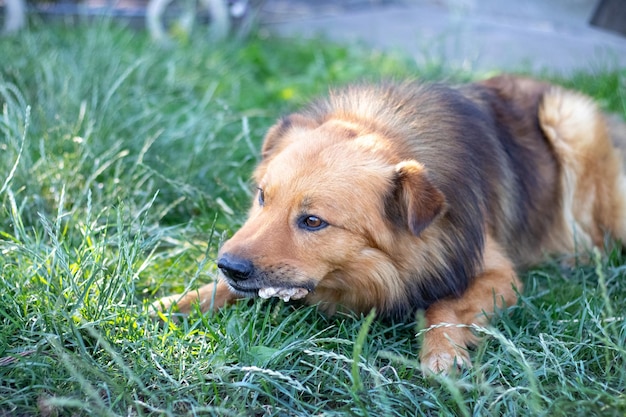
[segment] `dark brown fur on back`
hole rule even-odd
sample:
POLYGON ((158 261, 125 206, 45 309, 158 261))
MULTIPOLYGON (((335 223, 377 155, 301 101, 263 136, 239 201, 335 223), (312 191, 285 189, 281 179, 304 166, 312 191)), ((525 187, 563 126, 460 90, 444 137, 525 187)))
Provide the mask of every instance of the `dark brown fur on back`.
MULTIPOLYGON (((490 224, 494 235, 517 265, 525 265, 536 263, 542 255, 543 239, 548 236, 559 210, 560 200, 559 167, 552 147, 542 131, 538 118, 540 103, 544 93, 550 89, 550 84, 508 76, 502 76, 489 79, 479 84, 480 98, 475 98, 484 103, 485 111, 489 112, 494 124, 493 129, 496 133, 507 158, 509 171, 515 176, 509 184, 504 184, 499 191, 502 210, 492 206, 490 212, 497 217, 491 221, 498 224, 490 224), (503 211, 507 214, 502 218, 496 214, 503 211)), ((477 90, 470 86, 468 90, 477 90)))

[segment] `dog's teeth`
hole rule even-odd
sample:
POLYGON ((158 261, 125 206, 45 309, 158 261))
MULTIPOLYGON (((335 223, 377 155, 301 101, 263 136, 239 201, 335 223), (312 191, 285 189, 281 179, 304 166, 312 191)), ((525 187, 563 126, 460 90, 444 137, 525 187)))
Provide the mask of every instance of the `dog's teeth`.
POLYGON ((287 302, 291 300, 291 299, 296 300, 303 298, 308 294, 308 290, 301 288, 278 288, 269 287, 265 288, 261 288, 258 293, 259 297, 266 299, 270 298, 274 296, 281 298, 283 301, 287 302))
POLYGON ((278 293, 277 296, 282 299, 286 302, 291 298, 291 289, 282 288, 278 293))
POLYGON ((303 298, 307 295, 309 291, 307 289, 301 288, 294 288, 294 292, 291 296, 291 299, 296 300, 302 299, 303 298))
POLYGON ((294 288, 286 288, 279 291, 278 295, 283 301, 287 302, 292 298, 294 294, 297 290, 294 288))
POLYGON ((270 298, 275 295, 279 291, 275 288, 271 287, 266 287, 268 288, 261 288, 258 293, 259 297, 266 299, 270 298))

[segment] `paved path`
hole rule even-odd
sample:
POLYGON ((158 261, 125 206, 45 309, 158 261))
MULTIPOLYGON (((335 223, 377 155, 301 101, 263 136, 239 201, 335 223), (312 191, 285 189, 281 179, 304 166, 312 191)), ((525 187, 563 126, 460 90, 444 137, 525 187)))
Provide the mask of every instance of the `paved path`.
POLYGON ((593 70, 607 68, 626 68, 626 37, 588 25, 598 0, 409 0, 405 1, 381 0, 266 0, 262 21, 268 29, 283 36, 314 36, 322 34, 333 40, 341 42, 357 42, 376 49, 399 50, 409 54, 419 63, 444 62, 448 67, 475 71, 510 70, 550 71, 566 74, 576 70, 593 70))

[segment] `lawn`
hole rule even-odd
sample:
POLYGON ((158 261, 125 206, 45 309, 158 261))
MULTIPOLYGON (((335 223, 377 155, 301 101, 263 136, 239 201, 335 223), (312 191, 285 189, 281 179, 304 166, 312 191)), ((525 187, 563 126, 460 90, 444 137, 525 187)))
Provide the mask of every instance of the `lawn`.
MULTIPOLYGON (((619 251, 595 254, 592 264, 563 269, 555 262, 524 273, 525 290, 519 304, 488 328, 476 329, 485 342, 471 353, 475 367, 450 377, 422 377, 417 360, 421 332, 415 323, 382 323, 355 316, 322 317, 313 307, 299 308, 276 301, 241 303, 220 312, 164 323, 149 318, 148 304, 160 296, 198 287, 216 277, 215 255, 222 241, 234 232, 244 219, 252 189, 249 178, 265 130, 281 115, 332 86, 356 80, 405 77, 461 81, 486 75, 453 71, 438 62, 418 68, 407 58, 313 41, 252 38, 248 42, 215 44, 201 39, 183 40, 170 48, 155 46, 144 34, 104 23, 67 28, 45 25, 0 41, 0 416, 234 415, 251 416, 626 416, 626 256, 619 251)), ((567 79, 542 76, 595 96, 605 109, 626 115, 626 70, 599 70, 595 74, 574 74, 567 79)))

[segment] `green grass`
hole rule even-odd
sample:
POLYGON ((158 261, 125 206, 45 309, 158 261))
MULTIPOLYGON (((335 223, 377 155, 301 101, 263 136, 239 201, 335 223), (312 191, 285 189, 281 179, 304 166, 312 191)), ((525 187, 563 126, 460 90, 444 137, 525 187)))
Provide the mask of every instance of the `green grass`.
MULTIPOLYGON (((0 41, 0 347, 0 416, 127 415, 290 415, 561 416, 622 416, 626 414, 626 257, 618 252, 603 254, 590 265, 565 270, 551 264, 524 274, 526 288, 520 303, 491 327, 478 330, 485 342, 472 353, 474 368, 453 377, 422 377, 417 363, 418 331, 413 323, 391 325, 351 316, 324 318, 313 307, 299 308, 272 301, 238 304, 215 314, 192 314, 188 320, 164 325, 148 318, 148 304, 157 297, 210 282, 215 276, 214 256, 221 242, 243 222, 251 190, 248 178, 257 158, 262 134, 277 117, 332 86, 355 80, 412 77, 464 80, 482 75, 452 72, 439 62, 419 69, 407 59, 313 41, 252 39, 244 44, 216 44, 196 39, 169 49, 155 46, 142 34, 101 23, 84 27, 40 27, 0 41)), ((626 114, 626 70, 575 75, 558 81, 591 94, 608 110, 626 114)))

